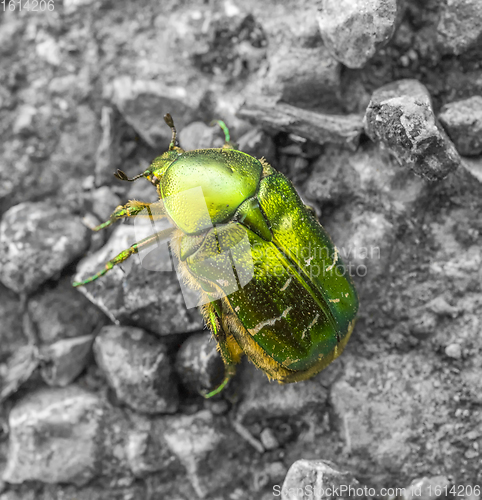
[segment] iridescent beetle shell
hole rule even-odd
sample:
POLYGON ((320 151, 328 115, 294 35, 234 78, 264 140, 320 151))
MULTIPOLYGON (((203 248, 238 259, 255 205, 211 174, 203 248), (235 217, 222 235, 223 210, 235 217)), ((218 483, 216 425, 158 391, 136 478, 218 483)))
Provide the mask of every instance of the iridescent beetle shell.
MULTIPOLYGON (((144 177, 155 184, 164 209, 151 212, 153 218, 168 217, 176 228, 172 240, 172 247, 179 260, 179 267, 186 283, 202 296, 201 310, 208 326, 216 339, 225 367, 225 380, 206 397, 218 393, 234 374, 243 353, 270 378, 285 383, 302 381, 315 375, 341 354, 352 332, 358 307, 358 298, 352 281, 333 243, 310 209, 304 204, 290 181, 266 162, 237 150, 231 145, 227 129, 223 122, 218 122, 225 132, 227 142, 223 148, 185 151, 178 147, 175 129, 169 114, 164 118, 174 133, 169 150, 154 160, 150 168, 133 179, 129 179, 119 170, 117 176, 125 181, 144 177)), ((102 228, 121 218, 136 216, 150 204, 130 202, 124 206, 118 207, 109 220, 96 229, 102 228)), ((91 278, 75 285, 87 284, 152 241, 147 238, 131 251, 126 250, 106 265, 106 269, 91 278)))

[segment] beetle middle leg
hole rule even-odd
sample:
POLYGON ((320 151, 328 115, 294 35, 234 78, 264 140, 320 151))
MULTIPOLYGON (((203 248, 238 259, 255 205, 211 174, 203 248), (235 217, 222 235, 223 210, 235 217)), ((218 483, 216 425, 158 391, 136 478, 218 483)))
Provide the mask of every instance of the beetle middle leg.
POLYGON ((140 241, 135 243, 128 248, 124 250, 115 257, 106 263, 104 269, 100 271, 96 274, 82 281, 71 284, 75 287, 84 285, 94 281, 104 275, 115 266, 120 264, 126 260, 132 255, 137 253, 142 250, 151 246, 160 240, 162 240, 171 235, 174 230, 172 227, 156 233, 145 238, 140 241))
POLYGON ((140 201, 132 200, 124 205, 119 205, 111 215, 108 220, 93 228, 93 231, 98 231, 108 227, 120 219, 129 218, 139 216, 143 218, 149 218, 153 220, 157 220, 166 216, 164 206, 161 202, 149 203, 142 202, 140 201))

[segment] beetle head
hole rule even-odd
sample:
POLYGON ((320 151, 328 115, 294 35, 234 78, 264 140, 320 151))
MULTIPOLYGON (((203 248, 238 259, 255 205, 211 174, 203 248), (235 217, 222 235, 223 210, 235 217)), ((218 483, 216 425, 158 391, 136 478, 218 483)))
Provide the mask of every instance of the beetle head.
POLYGON ((147 179, 159 189, 160 181, 169 166, 178 156, 184 152, 179 146, 179 143, 177 139, 177 133, 171 116, 168 112, 164 117, 164 120, 171 130, 172 136, 168 151, 167 151, 153 161, 149 169, 138 175, 130 179, 123 171, 119 170, 114 174, 118 179, 126 181, 133 181, 143 177, 147 179))
POLYGON ((118 169, 113 175, 120 180, 132 182, 140 178, 145 178, 155 186, 159 190, 159 185, 161 180, 167 169, 171 164, 183 152, 179 147, 175 150, 168 150, 154 160, 149 168, 142 173, 130 179, 123 171, 118 169))
POLYGON ((169 166, 176 160, 183 151, 179 149, 169 150, 165 152, 161 155, 154 159, 150 167, 143 175, 152 183, 157 187, 169 166))

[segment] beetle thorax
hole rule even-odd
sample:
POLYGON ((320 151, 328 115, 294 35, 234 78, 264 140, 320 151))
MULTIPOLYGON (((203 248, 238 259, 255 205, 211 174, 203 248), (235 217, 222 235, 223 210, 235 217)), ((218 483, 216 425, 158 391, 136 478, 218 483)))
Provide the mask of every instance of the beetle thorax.
POLYGON ((160 182, 159 191, 169 215, 176 225, 186 234, 197 234, 216 224, 225 223, 231 220, 239 206, 247 199, 255 195, 258 189, 262 171, 262 165, 257 159, 239 151, 228 149, 204 149, 185 152, 178 156, 167 168, 160 182))

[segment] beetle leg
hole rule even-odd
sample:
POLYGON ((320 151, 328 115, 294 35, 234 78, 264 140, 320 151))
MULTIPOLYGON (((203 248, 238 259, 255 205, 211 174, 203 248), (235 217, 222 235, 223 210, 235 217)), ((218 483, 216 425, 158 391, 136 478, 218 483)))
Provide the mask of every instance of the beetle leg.
POLYGON ((164 239, 174 231, 173 227, 156 233, 145 238, 140 241, 135 243, 128 248, 124 250, 105 264, 105 268, 93 276, 80 282, 75 282, 71 285, 75 287, 82 286, 94 281, 104 275, 115 266, 120 264, 126 260, 132 255, 137 253, 141 250, 153 245, 161 239, 164 239))
POLYGON ((225 121, 219 120, 213 120, 209 125, 213 126, 217 124, 222 130, 224 134, 225 138, 225 144, 223 145, 223 149, 236 149, 236 148, 233 142, 231 142, 229 129, 228 128, 224 122, 225 121))
POLYGON ((215 306, 211 303, 204 305, 204 312, 208 325, 218 344, 218 349, 223 360, 225 371, 225 376, 220 385, 210 392, 202 395, 207 399, 221 392, 225 387, 229 381, 235 374, 237 361, 235 358, 236 354, 231 349, 225 332, 220 326, 215 306))
POLYGON ((126 205, 119 205, 111 215, 108 220, 93 228, 92 231, 98 231, 107 227, 108 227, 120 219, 139 216, 149 218, 153 220, 157 220, 166 216, 163 204, 158 202, 154 203, 146 203, 134 200, 130 200, 126 205))

